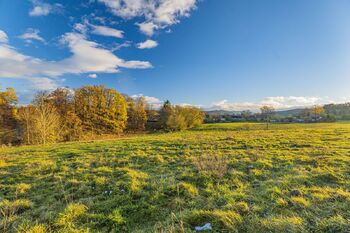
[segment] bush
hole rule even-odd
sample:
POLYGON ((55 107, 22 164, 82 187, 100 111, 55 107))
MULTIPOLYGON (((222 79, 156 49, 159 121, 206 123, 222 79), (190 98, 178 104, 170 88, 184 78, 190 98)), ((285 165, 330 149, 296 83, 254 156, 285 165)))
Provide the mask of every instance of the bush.
POLYGON ((190 107, 174 106, 176 107, 171 107, 166 123, 166 128, 170 130, 179 131, 187 129, 196 127, 202 124, 204 119, 204 115, 202 111, 198 108, 194 107, 190 107))

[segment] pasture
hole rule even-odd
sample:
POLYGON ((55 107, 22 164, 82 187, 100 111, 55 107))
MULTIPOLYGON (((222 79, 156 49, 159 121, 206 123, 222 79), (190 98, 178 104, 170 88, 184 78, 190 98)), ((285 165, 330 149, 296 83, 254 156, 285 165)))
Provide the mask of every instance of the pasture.
POLYGON ((0 232, 193 232, 195 227, 211 222, 214 232, 350 232, 350 123, 314 124, 272 124, 267 131, 264 124, 246 123, 233 123, 231 124, 208 124, 196 129, 181 132, 132 136, 116 140, 66 143, 42 146, 25 146, 0 149, 0 232))

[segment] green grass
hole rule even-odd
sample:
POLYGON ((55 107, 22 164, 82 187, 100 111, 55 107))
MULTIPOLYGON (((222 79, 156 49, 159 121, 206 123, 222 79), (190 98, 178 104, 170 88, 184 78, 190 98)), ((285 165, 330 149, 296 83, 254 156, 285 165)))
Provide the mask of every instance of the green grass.
POLYGON ((59 144, 44 146, 28 146, 0 149, 0 232, 193 232, 194 226, 203 225, 208 222, 212 223, 215 232, 350 232, 350 124, 342 122, 329 124, 273 124, 270 130, 265 130, 265 125, 244 123, 204 125, 200 128, 183 132, 162 134, 137 136, 118 140, 59 144), (213 167, 218 171, 212 172, 213 167))

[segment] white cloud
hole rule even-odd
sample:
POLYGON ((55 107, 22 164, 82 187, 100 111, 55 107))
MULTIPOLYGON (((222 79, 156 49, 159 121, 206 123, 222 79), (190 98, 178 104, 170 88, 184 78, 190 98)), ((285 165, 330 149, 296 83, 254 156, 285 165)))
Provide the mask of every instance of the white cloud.
POLYGON ((93 30, 92 31, 93 35, 94 34, 105 36, 108 36, 118 38, 123 38, 123 31, 108 27, 104 26, 98 26, 92 25, 93 30))
POLYGON ((88 77, 91 78, 96 79, 97 78, 97 74, 89 74, 88 77))
MULTIPOLYGON (((154 109, 158 109, 162 107, 164 103, 164 101, 159 99, 159 98, 151 96, 146 96, 142 94, 136 94, 129 97, 136 99, 142 97, 147 102, 150 107, 154 109)), ((190 106, 199 107, 200 109, 201 105, 195 105, 187 103, 178 103, 180 104, 175 104, 177 105, 185 107, 192 107, 190 106)))
POLYGON ((70 73, 81 73, 96 72, 113 73, 118 72, 118 67, 133 68, 150 68, 151 66, 150 62, 138 61, 125 61, 121 59, 108 50, 101 48, 96 42, 88 41, 84 35, 76 33, 66 33, 62 38, 62 43, 67 44, 73 54, 70 58, 65 59, 56 63, 59 69, 55 69, 55 71, 61 69, 61 72, 70 73))
POLYGON ((113 37, 118 38, 123 38, 124 36, 124 32, 120 30, 105 26, 95 25, 90 23, 87 18, 85 18, 82 23, 77 23, 73 26, 74 30, 85 35, 88 31, 88 29, 92 29, 90 32, 93 34, 97 35, 113 37))
POLYGON ((118 57, 110 51, 101 47, 100 45, 95 42, 87 40, 83 34, 75 33, 66 33, 61 40, 62 44, 67 45, 72 55, 65 59, 57 61, 49 61, 25 55, 19 52, 13 47, 5 43, 0 45, 0 77, 10 78, 31 77, 43 76, 52 77, 60 76, 64 74, 100 73, 115 73, 119 71, 119 68, 127 68, 140 69, 151 68, 152 66, 148 61, 126 61, 118 57))
POLYGON ((261 104, 263 105, 267 105, 272 106, 277 109, 285 109, 297 107, 302 107, 311 106, 317 104, 321 101, 321 99, 317 97, 306 97, 298 96, 300 97, 294 96, 285 97, 281 96, 276 96, 278 97, 267 97, 263 100, 261 104))
POLYGON ((45 40, 39 35, 40 31, 38 29, 28 28, 25 33, 19 36, 19 38, 24 39, 27 43, 31 43, 34 40, 41 41, 39 42, 45 43, 45 40))
POLYGON ((187 103, 178 103, 180 104, 176 104, 176 105, 184 107, 193 107, 202 108, 202 105, 199 105, 187 103))
POLYGON ((137 23, 138 27, 139 25, 139 30, 143 33, 149 36, 151 36, 155 33, 153 32, 159 28, 156 24, 155 24, 152 22, 145 22, 141 23, 137 23))
POLYGON ((33 7, 29 12, 29 15, 32 16, 46 16, 50 14, 51 13, 56 13, 62 10, 62 5, 60 4, 56 4, 52 5, 47 3, 45 3, 40 0, 31 0, 33 7))
POLYGON ((8 43, 8 37, 6 33, 4 31, 0 30, 0 43, 8 43))
POLYGON ((151 106, 153 108, 157 109, 161 107, 163 105, 163 101, 162 101, 159 99, 155 97, 147 96, 142 95, 144 94, 138 94, 130 96, 134 99, 138 99, 137 98, 143 97, 150 107, 151 106))
POLYGON ((145 21, 138 24, 141 31, 147 35, 152 36, 155 29, 165 28, 166 27, 178 23, 180 17, 188 17, 191 11, 195 9, 196 7, 197 0, 97 0, 100 2, 104 3, 110 10, 113 14, 125 19, 129 19, 137 17, 144 17, 145 21))
POLYGON ((56 81, 56 80, 51 79, 44 77, 31 77, 27 79, 31 82, 31 89, 35 90, 44 91, 49 91, 57 89, 59 87, 56 81))
POLYGON ((35 6, 34 4, 33 8, 29 13, 30 16, 45 16, 49 14, 51 9, 51 6, 48 4, 39 4, 41 5, 37 5, 35 6))
POLYGON ((77 23, 73 26, 74 30, 75 30, 83 34, 86 34, 87 30, 87 26, 86 24, 78 23, 77 23))
POLYGON ((154 15, 154 22, 167 25, 171 25, 179 22, 178 17, 181 16, 187 17, 190 15, 190 11, 196 8, 196 0, 164 0, 160 2, 159 7, 155 8, 154 15))
POLYGON ((147 49, 154 48, 158 46, 158 43, 156 41, 152 40, 147 40, 143 42, 137 44, 137 48, 142 49, 147 49))
POLYGON ((146 13, 146 9, 152 5, 148 3, 144 0, 98 0, 108 6, 112 13, 118 16, 129 19, 138 16, 140 16, 146 13), (147 3, 148 6, 146 6, 147 3))
POLYGON ((283 96, 279 96, 275 97, 267 97, 262 100, 258 102, 241 102, 231 103, 227 100, 223 100, 215 103, 208 109, 211 110, 217 110, 238 111, 249 110, 254 111, 258 111, 263 105, 271 106, 278 110, 282 110, 295 108, 299 108, 308 107, 318 104, 323 104, 329 101, 325 101, 325 99, 317 97, 290 96, 285 97, 283 96))
POLYGON ((122 48, 126 48, 131 46, 131 41, 126 41, 120 44, 119 43, 117 44, 111 49, 113 52, 121 49, 122 48))

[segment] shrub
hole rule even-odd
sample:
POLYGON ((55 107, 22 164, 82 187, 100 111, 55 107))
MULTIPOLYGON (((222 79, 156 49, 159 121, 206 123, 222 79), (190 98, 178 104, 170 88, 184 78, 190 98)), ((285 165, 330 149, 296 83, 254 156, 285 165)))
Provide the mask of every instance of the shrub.
POLYGON ((183 130, 196 127, 202 124, 204 119, 204 115, 202 111, 198 108, 194 107, 188 107, 176 106, 171 108, 171 110, 166 123, 168 129, 173 130, 183 130))

